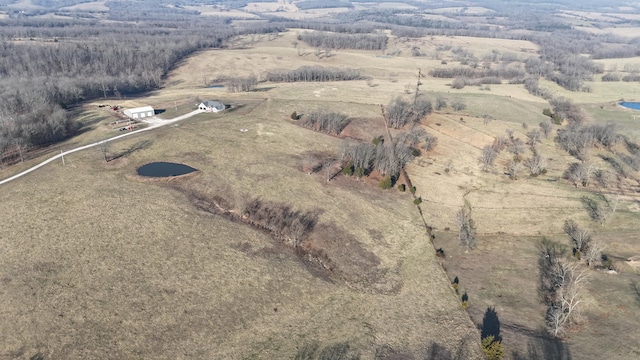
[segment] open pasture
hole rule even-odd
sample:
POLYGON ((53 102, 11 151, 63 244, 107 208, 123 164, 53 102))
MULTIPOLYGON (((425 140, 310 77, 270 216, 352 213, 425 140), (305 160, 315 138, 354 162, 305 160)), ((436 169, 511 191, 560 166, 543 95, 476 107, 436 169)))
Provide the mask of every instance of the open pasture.
MULTIPOLYGON (((6 291, 0 293, 3 346, 0 353, 24 359, 38 352, 52 358, 292 358, 307 346, 331 347, 346 342, 366 360, 383 350, 423 357, 434 342, 453 352, 461 346, 468 359, 481 358, 477 326, 488 306, 495 306, 503 322, 507 352, 526 351, 526 343, 540 338, 545 311, 536 297, 536 244, 544 235, 568 245, 562 234, 563 221, 574 218, 603 240, 619 271, 615 274, 595 272, 589 290, 588 322, 565 343, 552 343, 564 352, 567 346, 575 358, 588 358, 611 339, 610 328, 617 336, 609 358, 638 354, 638 342, 632 335, 638 312, 631 286, 637 275, 624 261, 640 247, 632 232, 640 216, 638 195, 626 187, 616 213, 603 226, 591 220, 581 199, 595 194, 592 190, 574 186, 562 178, 568 164, 577 161, 556 146, 552 138, 543 139, 537 148, 549 159, 547 174, 510 180, 503 169, 513 155, 503 151, 490 171, 482 172, 478 159, 482 148, 509 130, 525 141, 525 133, 547 119, 541 112, 549 104, 527 93, 521 85, 495 84, 487 91, 471 85, 454 91, 445 79, 424 78, 420 91, 431 99, 446 98, 448 105, 425 118, 420 126, 439 139, 436 149, 413 160, 406 169, 422 200, 422 217, 409 194, 338 175, 328 183, 323 172, 309 175, 302 169, 304 156, 312 152, 338 155, 341 139, 304 129, 289 117, 294 110, 300 115, 321 107, 357 118, 358 137, 367 141, 380 134, 380 107, 399 95, 411 100, 419 67, 424 72, 443 64, 437 60, 371 51, 338 50, 322 57, 296 38, 296 29, 277 36, 244 36, 235 43, 247 47, 198 52, 168 74, 163 88, 138 97, 116 101, 127 108, 148 104, 165 111, 158 116, 168 119, 191 111, 200 100, 219 100, 233 107, 223 114, 202 114, 156 131, 69 156, 65 166, 57 162, 6 186, 0 194, 3 221, 0 238, 6 251, 0 259, 0 272, 6 291), (237 219, 215 215, 193 202, 196 197, 211 199, 238 214, 250 198, 286 203, 295 210, 318 211, 318 229, 306 246, 320 246, 336 266, 330 271, 319 270, 282 241, 237 219), (301 83, 259 83, 256 92, 229 93, 223 88, 205 87, 232 77, 262 76, 270 71, 317 65, 358 69, 367 79, 353 81, 301 83), (140 181, 134 174, 138 167, 155 160, 183 163, 200 170, 194 177, 167 182, 140 181), (467 253, 458 247, 455 215, 467 199, 479 232, 478 249, 467 253), (449 283, 458 274, 472 299, 465 313, 449 283), (139 149, 106 163, 103 151, 116 154, 139 149), (447 251, 444 260, 436 257, 434 245, 447 251), (467 108, 456 111, 450 105, 459 99, 467 108), (433 245, 424 225, 433 227, 433 245), (484 125, 485 114, 495 119, 484 125)), ((584 105, 592 122, 603 122, 614 113, 624 130, 635 127, 612 103, 620 92, 634 92, 634 83, 594 83, 592 93, 569 93, 541 80, 541 85, 584 105)), ((434 37, 417 40, 424 51, 446 43, 467 48, 480 55, 495 50, 527 53, 536 49, 533 43, 490 39, 434 37)), ((58 146, 88 143, 111 135, 109 115, 92 102, 76 110, 88 131, 58 146)), ((600 168, 608 166, 596 156, 608 153, 600 148, 592 154, 600 168)), ((249 3, 248 8, 275 4, 249 3)))

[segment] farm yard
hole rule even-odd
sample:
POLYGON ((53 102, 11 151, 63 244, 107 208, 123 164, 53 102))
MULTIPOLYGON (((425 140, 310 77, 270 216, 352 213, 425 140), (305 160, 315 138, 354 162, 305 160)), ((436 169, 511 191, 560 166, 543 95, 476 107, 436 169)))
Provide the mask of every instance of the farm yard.
MULTIPOLYGON (((16 180, 0 185, 2 257, 0 263, 0 320, 3 325, 0 358, 39 359, 75 358, 384 359, 629 359, 640 355, 635 319, 640 316, 637 257, 640 253, 637 224, 640 217, 637 111, 619 106, 620 101, 638 101, 639 82, 620 80, 634 74, 637 57, 610 57, 593 60, 602 72, 583 80, 580 91, 566 89, 572 83, 557 74, 532 78, 530 72, 548 44, 532 39, 446 34, 408 34, 408 29, 386 28, 360 34, 290 26, 272 31, 235 34, 212 48, 202 47, 170 66, 157 86, 127 95, 99 85, 96 97, 80 101, 66 112, 79 129, 71 136, 18 154, 17 145, 7 151, 0 179, 5 179, 58 154, 130 132, 127 136, 66 155, 16 180), (544 290, 546 272, 563 270, 580 279, 580 286, 558 284, 579 294, 580 305, 567 322, 553 328, 550 319, 563 292, 544 290), (139 170, 158 162, 187 167, 188 175, 147 178, 139 170), (136 118, 130 110, 149 107, 154 115, 136 118), (371 48, 340 47, 345 38, 371 48), (332 39, 333 45, 311 45, 318 39, 332 39), (607 74, 621 79, 606 81, 607 74)), ((274 17, 316 19, 392 11, 425 11, 424 19, 442 21, 484 18, 490 7, 428 9, 406 4, 344 2, 354 7, 308 8, 314 2, 266 2, 237 7, 197 5, 172 8, 183 16, 249 22, 274 17)), ((65 7, 63 11, 102 14, 109 3, 95 2, 65 7)), ((614 21, 607 15, 575 11, 561 16, 572 21, 614 21)))

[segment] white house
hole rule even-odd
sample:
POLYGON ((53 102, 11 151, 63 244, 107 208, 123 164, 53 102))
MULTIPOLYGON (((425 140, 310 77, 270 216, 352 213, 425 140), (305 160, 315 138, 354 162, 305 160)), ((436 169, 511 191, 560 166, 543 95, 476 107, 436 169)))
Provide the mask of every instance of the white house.
POLYGON ((222 103, 217 101, 213 101, 207 100, 209 101, 205 101, 198 106, 199 109, 209 112, 217 112, 222 111, 225 109, 225 105, 222 103))
POLYGON ((124 110, 124 114, 130 118, 135 119, 143 118, 148 117, 154 116, 155 113, 154 109, 150 106, 147 106, 143 107, 135 108, 124 110))

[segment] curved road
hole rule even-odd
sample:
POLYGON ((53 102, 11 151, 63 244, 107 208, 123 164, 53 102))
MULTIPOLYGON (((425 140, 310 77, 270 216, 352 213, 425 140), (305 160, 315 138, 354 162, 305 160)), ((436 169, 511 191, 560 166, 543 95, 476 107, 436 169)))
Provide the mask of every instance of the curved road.
POLYGON ((151 121, 149 127, 135 131, 130 132, 94 143, 78 147, 74 149, 63 152, 52 157, 22 172, 8 178, 0 181, 0 185, 16 179, 25 175, 37 169, 66 155, 93 147, 105 143, 117 140, 129 136, 161 127, 190 117, 205 111, 198 109, 187 114, 168 120, 163 120, 155 119, 151 121))

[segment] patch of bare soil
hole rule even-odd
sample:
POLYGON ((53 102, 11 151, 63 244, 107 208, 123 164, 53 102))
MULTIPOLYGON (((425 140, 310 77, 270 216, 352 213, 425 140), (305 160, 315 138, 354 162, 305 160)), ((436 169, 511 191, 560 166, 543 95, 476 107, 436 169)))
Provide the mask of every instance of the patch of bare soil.
POLYGON ((352 118, 350 122, 341 133, 340 137, 356 139, 366 142, 370 142, 375 136, 387 134, 382 118, 352 118))
POLYGON ((357 241, 353 235, 335 225, 319 224, 310 235, 308 240, 302 243, 303 253, 312 261, 318 261, 330 273, 332 278, 342 280, 351 288, 361 291, 380 293, 397 293, 402 285, 401 278, 396 269, 380 269, 380 260, 374 253, 364 248, 361 243, 357 241))

